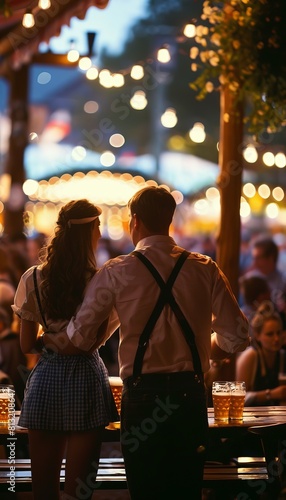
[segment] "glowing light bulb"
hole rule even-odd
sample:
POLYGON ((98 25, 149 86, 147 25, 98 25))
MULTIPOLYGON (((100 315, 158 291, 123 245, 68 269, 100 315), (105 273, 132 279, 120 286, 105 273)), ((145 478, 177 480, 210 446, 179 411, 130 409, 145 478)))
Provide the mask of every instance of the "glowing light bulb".
POLYGON ((23 17, 22 24, 25 28, 32 28, 35 24, 35 20, 33 14, 30 10, 27 10, 24 15, 23 17))

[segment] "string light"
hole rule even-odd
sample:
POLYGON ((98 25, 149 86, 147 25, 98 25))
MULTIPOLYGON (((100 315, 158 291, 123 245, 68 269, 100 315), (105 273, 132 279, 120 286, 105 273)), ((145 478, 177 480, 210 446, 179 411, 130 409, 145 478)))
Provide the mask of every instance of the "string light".
POLYGON ((158 50, 157 57, 158 61, 165 64, 166 63, 167 63, 171 60, 171 56, 169 51, 167 47, 163 47, 158 50))
POLYGON ((243 152, 243 156, 245 160, 249 163, 254 163, 256 162, 258 158, 258 154, 256 149, 253 145, 249 144, 245 149, 243 152))
POLYGON ((75 47, 75 45, 74 40, 71 40, 70 43, 70 49, 67 54, 67 57, 68 61, 73 63, 79 60, 80 55, 78 51, 75 47))
POLYGON ((275 155, 275 165, 279 168, 284 168, 286 165, 286 158, 284 153, 280 152, 275 155))
POLYGON ((176 126, 178 120, 177 119, 176 113, 174 109, 172 108, 168 108, 161 117, 161 121, 162 125, 166 128, 172 128, 176 126))
POLYGON ((264 153, 262 158, 264 163, 266 166, 270 167, 274 166, 275 162, 275 158, 273 153, 269 151, 265 153, 264 153))
POLYGON ((35 21, 34 16, 31 10, 28 9, 25 13, 23 17, 22 24, 25 28, 31 28, 35 25, 35 21))
POLYGON ((188 38, 192 38, 196 36, 196 26, 193 24, 187 24, 185 27, 183 32, 186 37, 188 38))
POLYGON ((140 80, 144 75, 144 70, 142 66, 140 65, 134 65, 131 70, 130 77, 136 80, 140 80))
POLYGON ((104 69, 100 71, 99 76, 99 81, 102 86, 106 88, 112 88, 113 86, 113 78, 109 70, 105 69, 104 69))
POLYGON ((124 76, 121 74, 119 73, 117 73, 113 75, 113 83, 114 87, 118 88, 123 86, 125 82, 124 76))
POLYGON ((79 57, 79 53, 76 49, 72 49, 68 51, 67 58, 69 62, 74 62, 78 61, 79 57))
POLYGON ((93 66, 87 70, 86 74, 86 78, 89 80, 95 80, 98 76, 98 69, 95 67, 93 66))
POLYGON ((198 122, 196 123, 195 123, 193 127, 189 132, 189 136, 192 141, 196 143, 201 143, 205 141, 206 135, 205 131, 204 126, 202 123, 198 122))
POLYGON ((143 110, 147 106, 148 102, 146 98, 146 95, 144 91, 136 91, 130 100, 130 105, 131 105, 133 109, 139 110, 143 110))
POLYGON ((92 66, 92 62, 90 58, 88 57, 82 57, 79 61, 78 65, 81 70, 83 71, 87 71, 92 66))
POLYGON ((46 10, 50 8, 51 6, 51 1, 49 0, 39 0, 38 5, 39 8, 43 10, 46 10))

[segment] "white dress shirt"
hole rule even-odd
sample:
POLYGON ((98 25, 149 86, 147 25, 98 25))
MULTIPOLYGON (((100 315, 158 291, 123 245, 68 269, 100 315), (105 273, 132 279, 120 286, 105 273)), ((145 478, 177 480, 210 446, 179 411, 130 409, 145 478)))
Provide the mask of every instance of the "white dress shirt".
MULTIPOLYGON (((94 276, 87 288, 84 300, 77 313, 70 322, 67 329, 68 335, 73 344, 85 350, 89 349, 96 339, 99 345, 105 342, 115 328, 120 325, 119 358, 120 375, 123 380, 132 374, 135 355, 140 335, 152 312, 160 292, 160 288, 150 272, 140 260, 132 254, 127 254, 108 261, 94 276), (115 308, 117 320, 110 321, 113 325, 112 332, 109 327, 105 335, 98 331, 99 326, 115 308)), ((173 286, 172 292, 194 332, 203 372, 208 371, 211 348, 211 331, 215 330, 216 340, 219 347, 230 354, 244 349, 248 342, 248 322, 239 307, 226 278, 215 262, 209 257, 195 253, 191 253, 183 265, 173 286)), ((175 316, 169 305, 166 305, 155 326, 150 338, 144 359, 142 373, 172 372, 193 370, 193 364, 190 350, 175 316)), ((168 236, 153 236, 142 239, 135 248, 144 253, 156 268, 166 282, 183 248, 177 246, 174 240, 168 236)))

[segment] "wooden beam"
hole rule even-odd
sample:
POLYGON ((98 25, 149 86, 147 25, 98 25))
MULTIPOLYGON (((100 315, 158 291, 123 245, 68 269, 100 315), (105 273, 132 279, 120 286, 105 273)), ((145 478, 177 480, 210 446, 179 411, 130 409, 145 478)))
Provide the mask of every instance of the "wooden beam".
POLYGON ((47 41, 53 36, 57 35, 62 25, 67 24, 72 16, 84 17, 86 11, 91 5, 101 9, 105 8, 110 0, 51 0, 51 7, 45 11, 37 7, 33 8, 33 13, 35 20, 35 25, 31 28, 25 28, 20 21, 4 36, 0 37, 0 49, 1 71, 3 74, 8 62, 13 67, 13 55, 18 53, 23 50, 25 54, 24 60, 27 62, 27 56, 31 57, 34 54, 38 52, 38 46, 43 40, 47 41))
POLYGON ((67 54, 56 54, 49 52, 45 53, 35 53, 31 61, 32 64, 38 64, 59 66, 76 67, 78 66, 78 61, 74 62, 70 62, 67 58, 67 54))
POLYGON ((4 231, 8 236, 12 238, 22 233, 23 229, 23 214, 26 199, 22 189, 23 183, 25 180, 24 157, 24 152, 28 142, 28 108, 27 104, 28 88, 28 66, 24 65, 17 71, 13 71, 10 76, 10 100, 11 126, 11 133, 9 141, 9 147, 5 169, 5 173, 9 174, 11 181, 10 197, 5 204, 4 213, 4 231))
POLYGON ((220 173, 218 183, 220 189, 221 205, 221 213, 220 230, 218 239, 217 260, 218 264, 226 275, 235 294, 238 298, 239 288, 238 282, 239 274, 240 234, 241 227, 240 216, 240 206, 242 183, 243 161, 242 151, 243 139, 243 104, 234 102, 233 96, 228 88, 223 88, 221 92, 220 125, 219 158, 220 173))

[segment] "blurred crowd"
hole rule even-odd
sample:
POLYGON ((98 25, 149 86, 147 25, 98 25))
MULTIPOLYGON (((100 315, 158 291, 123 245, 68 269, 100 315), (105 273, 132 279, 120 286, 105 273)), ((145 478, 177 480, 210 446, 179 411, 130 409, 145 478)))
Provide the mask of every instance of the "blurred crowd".
POLYGON ((21 352, 19 337, 19 323, 17 318, 13 313, 11 306, 14 300, 14 295, 21 275, 32 265, 39 263, 39 253, 41 248, 45 245, 46 239, 45 234, 37 234, 29 238, 22 234, 15 238, 2 237, 0 240, 0 383, 8 383, 14 385, 16 397, 16 408, 20 408, 23 397, 26 380, 30 371, 38 360, 36 355, 25 355, 21 352))
MULTIPOLYGON (((265 314, 269 316, 274 312, 278 314, 281 325, 281 334, 274 350, 278 351, 285 347, 286 343, 284 336, 286 329, 286 239, 283 235, 257 234, 248 234, 243 232, 241 240, 240 265, 240 274, 239 278, 240 292, 239 300, 241 308, 250 321, 253 344, 259 353, 263 352, 261 345, 264 337, 253 326, 253 321, 259 313, 263 324, 265 314)), ((41 233, 35 233, 28 237, 24 234, 11 238, 4 236, 0 239, 0 382, 10 381, 15 386, 18 404, 20 406, 27 377, 37 360, 37 355, 23 355, 20 348, 19 339, 19 324, 11 309, 16 288, 21 275, 31 266, 40 263, 41 250, 47 245, 47 237, 41 233)), ((97 262, 99 267, 109 259, 121 254, 125 254, 133 250, 132 243, 128 237, 115 241, 102 236, 97 249, 97 262)), ((205 234, 187 238, 181 238, 175 235, 176 241, 190 251, 197 252, 207 255, 216 261, 216 240, 212 234, 205 234)), ((116 332, 100 350, 101 355, 108 368, 110 375, 118 375, 117 349, 118 345, 118 332, 116 332)), ((211 363, 211 368, 205 379, 210 387, 212 380, 217 377, 222 364, 230 361, 227 359, 220 363, 211 363)))
MULTIPOLYGON (((20 347, 19 324, 18 318, 14 314, 11 307, 19 280, 22 275, 28 268, 41 262, 41 254, 49 240, 44 233, 37 233, 27 236, 23 233, 11 239, 3 235, 0 239, 0 383, 13 384, 15 389, 17 410, 21 407, 26 381, 31 370, 39 359, 37 354, 24 355, 20 347)), ((112 243, 108 238, 102 238, 97 248, 97 262, 99 267, 107 260, 118 255, 127 253, 133 249, 130 245, 129 238, 112 243)), ((101 349, 101 355, 108 367, 110 375, 118 375, 117 349, 118 343, 118 331, 101 349)))

